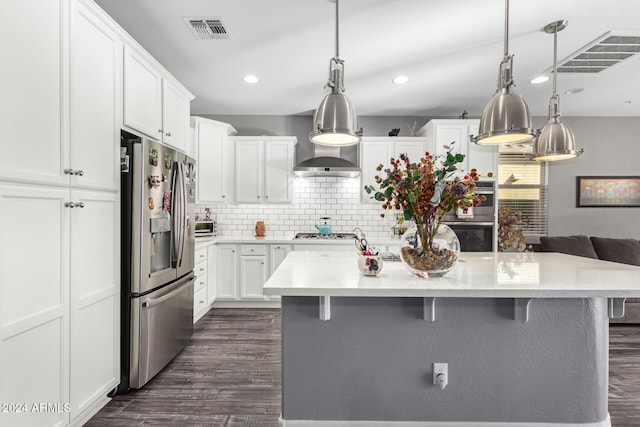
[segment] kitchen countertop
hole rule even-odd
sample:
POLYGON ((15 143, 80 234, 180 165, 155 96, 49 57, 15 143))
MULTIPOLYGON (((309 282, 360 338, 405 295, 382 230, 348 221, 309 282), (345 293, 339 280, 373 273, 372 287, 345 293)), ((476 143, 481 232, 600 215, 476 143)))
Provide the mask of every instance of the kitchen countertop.
POLYGON ((517 298, 595 298, 602 297, 615 298, 640 297, 640 267, 556 253, 462 253, 456 266, 442 278, 420 279, 410 274, 400 262, 384 262, 382 270, 377 277, 364 277, 357 268, 357 253, 340 253, 309 251, 292 251, 265 284, 263 289, 264 295, 299 296, 354 296, 517 298))
MULTIPOLYGON (((259 243, 266 244, 319 244, 323 245, 338 244, 353 245, 353 239, 331 239, 327 238, 311 239, 295 239, 293 235, 289 236, 271 237, 272 236, 259 237, 242 235, 232 236, 209 236, 196 238, 196 244, 212 244, 216 243, 239 244, 259 243)), ((396 239, 382 238, 378 239, 374 238, 367 238, 372 246, 400 245, 400 240, 396 239)))

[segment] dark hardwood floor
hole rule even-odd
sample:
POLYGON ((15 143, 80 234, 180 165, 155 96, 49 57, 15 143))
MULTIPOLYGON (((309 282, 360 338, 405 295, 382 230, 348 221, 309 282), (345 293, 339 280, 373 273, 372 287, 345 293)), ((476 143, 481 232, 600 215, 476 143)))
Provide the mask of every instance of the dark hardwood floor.
MULTIPOLYGON (((211 311, 196 324, 193 338, 185 349, 159 374, 141 390, 124 395, 118 395, 85 425, 90 427, 107 426, 206 426, 225 427, 246 426, 277 427, 280 410, 280 311, 276 309, 216 309, 211 311)), ((610 380, 609 409, 613 427, 640 427, 640 326, 610 326, 610 380)))

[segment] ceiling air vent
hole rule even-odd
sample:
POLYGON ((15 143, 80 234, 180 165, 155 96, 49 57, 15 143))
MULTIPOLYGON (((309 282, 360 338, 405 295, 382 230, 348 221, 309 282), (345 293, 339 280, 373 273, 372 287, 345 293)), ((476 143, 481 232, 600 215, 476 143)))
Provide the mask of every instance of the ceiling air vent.
POLYGON ((220 17, 213 17, 211 18, 183 18, 197 39, 205 40, 216 39, 230 39, 230 34, 220 17))
MULTIPOLYGON (((567 57, 558 62, 558 73, 598 73, 622 62, 636 55, 640 52, 640 36, 617 33, 607 32, 568 57, 567 57)), ((543 73, 551 73, 553 69, 549 68, 543 73)))

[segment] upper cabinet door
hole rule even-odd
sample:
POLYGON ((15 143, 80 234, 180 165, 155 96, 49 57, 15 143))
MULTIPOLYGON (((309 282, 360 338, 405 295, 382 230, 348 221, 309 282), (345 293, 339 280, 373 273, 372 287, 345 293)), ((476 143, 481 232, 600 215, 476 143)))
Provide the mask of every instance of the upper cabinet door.
POLYGON ((294 145, 292 141, 265 141, 264 151, 265 153, 265 183, 264 192, 265 202, 272 203, 289 203, 292 198, 292 181, 293 153, 294 145))
POLYGON ((262 194, 263 158, 263 141, 259 139, 252 139, 248 140, 235 140, 235 198, 236 202, 247 203, 259 203, 263 201, 262 194))
POLYGON ((390 159, 393 154, 392 149, 392 142, 385 140, 375 141, 371 141, 363 139, 361 146, 361 195, 363 203, 377 203, 374 199, 370 199, 373 194, 367 194, 364 190, 365 186, 370 185, 377 189, 379 188, 375 181, 375 176, 381 174, 376 169, 379 164, 383 164, 385 168, 389 165, 390 159))
POLYGON ((153 65, 130 47, 125 45, 124 52, 124 125, 143 133, 154 139, 161 140, 163 135, 162 120, 162 78, 156 71, 153 65))
POLYGON ((227 181, 225 171, 230 167, 226 164, 224 155, 225 147, 224 148, 226 127, 217 125, 213 122, 206 120, 194 120, 192 128, 194 133, 196 148, 196 156, 198 171, 197 190, 196 195, 198 203, 215 202, 228 201, 226 187, 227 181))
POLYGON ((62 48, 65 37, 66 1, 60 0, 41 1, 37 0, 0 1, 0 57, 5 60, 0 69, 0 127, 2 131, 2 155, 0 159, 0 177, 10 179, 57 184, 65 184, 68 180, 64 172, 69 147, 64 144, 65 139, 63 121, 65 114, 64 109, 68 103, 63 94, 67 83, 64 71, 66 67, 62 48))
POLYGON ((162 125, 163 133, 162 138, 163 142, 183 152, 187 152, 188 144, 189 115, 190 109, 190 102, 187 96, 178 88, 165 79, 163 79, 162 86, 162 106, 162 125))
POLYGON ((117 34, 89 9, 79 2, 72 2, 70 70, 70 157, 68 168, 74 171, 70 181, 75 186, 115 190, 119 190, 119 167, 116 162, 119 157, 121 110, 121 86, 119 74, 122 55, 122 44, 117 34))

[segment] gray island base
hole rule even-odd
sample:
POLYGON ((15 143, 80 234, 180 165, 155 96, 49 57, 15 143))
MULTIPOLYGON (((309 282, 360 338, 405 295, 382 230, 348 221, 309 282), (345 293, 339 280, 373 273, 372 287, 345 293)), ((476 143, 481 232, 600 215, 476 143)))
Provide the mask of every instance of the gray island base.
POLYGON ((622 315, 624 298, 640 296, 640 268, 561 254, 461 254, 462 261, 443 278, 425 280, 412 277, 399 263, 385 263, 378 278, 362 277, 356 269, 357 255, 291 252, 265 285, 264 294, 282 296, 282 426, 475 427, 612 426, 608 414, 608 317, 622 315), (447 381, 444 389, 433 383, 434 363, 447 363, 447 381))
POLYGON ((441 426, 610 426, 607 409, 608 365, 608 324, 606 299, 546 299, 533 301, 533 313, 527 324, 514 320, 514 301, 506 298, 437 298, 437 321, 425 321, 423 315, 423 298, 365 297, 331 297, 331 320, 323 321, 318 318, 319 297, 282 297, 282 366, 283 378, 282 417, 284 426, 338 426, 342 425, 441 426), (433 384, 432 373, 433 363, 448 363, 448 384, 444 390, 433 384), (377 421, 381 423, 340 424, 339 421, 377 421), (327 422, 299 423, 294 420, 314 420, 327 422))

